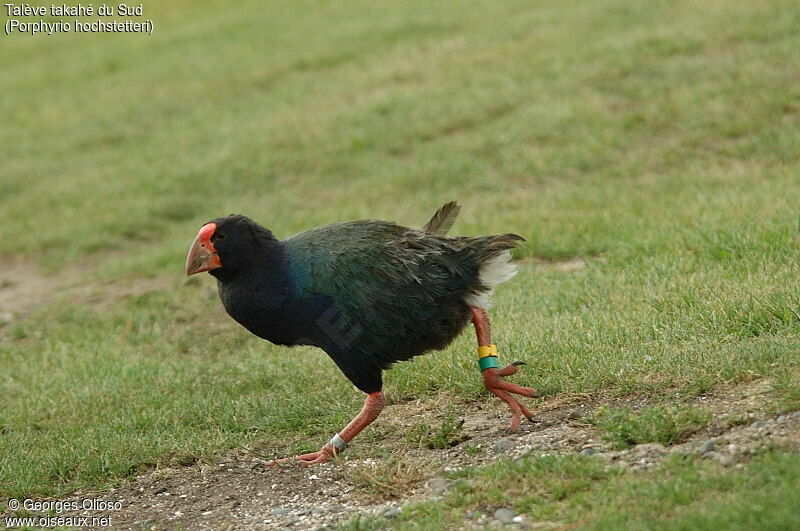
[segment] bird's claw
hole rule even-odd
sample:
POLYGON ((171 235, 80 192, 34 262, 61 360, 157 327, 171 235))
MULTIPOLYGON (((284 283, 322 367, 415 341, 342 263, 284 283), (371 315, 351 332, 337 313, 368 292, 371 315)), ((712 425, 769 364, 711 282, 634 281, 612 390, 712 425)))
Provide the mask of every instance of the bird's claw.
POLYGON ((275 466, 289 462, 296 462, 304 467, 325 463, 332 457, 336 456, 337 452, 330 444, 326 444, 318 451, 287 458, 270 461, 267 465, 270 466, 275 466))
POLYGON ((512 411, 512 419, 508 431, 514 433, 518 430, 522 415, 531 421, 533 418, 533 413, 517 400, 512 394, 516 394, 531 398, 541 396, 538 392, 531 388, 521 386, 505 381, 503 377, 512 375, 517 372, 518 365, 525 363, 517 362, 511 364, 503 369, 488 368, 482 372, 485 388, 493 393, 506 403, 512 411))
POLYGON ((519 360, 511 363, 512 366, 520 366, 527 365, 527 363, 523 361, 519 361, 519 360))

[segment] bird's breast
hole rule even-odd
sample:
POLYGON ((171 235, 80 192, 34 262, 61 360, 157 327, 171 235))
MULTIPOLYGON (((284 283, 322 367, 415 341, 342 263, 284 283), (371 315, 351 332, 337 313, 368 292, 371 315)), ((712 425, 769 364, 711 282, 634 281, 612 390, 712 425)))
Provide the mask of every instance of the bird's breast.
POLYGON ((226 286, 220 283, 219 294, 227 313, 237 322, 258 337, 279 345, 309 345, 322 346, 319 327, 320 315, 324 310, 324 305, 314 300, 295 300, 287 294, 260 293, 233 286, 226 286))

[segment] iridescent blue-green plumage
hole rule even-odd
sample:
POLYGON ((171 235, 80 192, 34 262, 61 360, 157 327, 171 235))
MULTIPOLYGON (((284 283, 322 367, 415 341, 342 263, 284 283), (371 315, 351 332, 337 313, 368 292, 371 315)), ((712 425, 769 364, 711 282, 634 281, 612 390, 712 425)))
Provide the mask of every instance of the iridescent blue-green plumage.
MULTIPOLYGON (((302 344, 315 345, 325 350, 349 379, 365 393, 381 390, 381 372, 395 362, 409 359, 430 350, 444 348, 460 333, 470 318, 469 301, 494 287, 482 284, 481 268, 516 245, 522 238, 512 234, 468 238, 443 236, 382 221, 366 220, 334 224, 313 229, 278 242, 269 231, 242 215, 214 220, 225 239, 214 242, 224 267, 211 273, 218 278, 221 299, 230 315, 256 335, 279 344, 292 345, 302 344)), ((440 220, 451 224, 455 214, 440 220)))

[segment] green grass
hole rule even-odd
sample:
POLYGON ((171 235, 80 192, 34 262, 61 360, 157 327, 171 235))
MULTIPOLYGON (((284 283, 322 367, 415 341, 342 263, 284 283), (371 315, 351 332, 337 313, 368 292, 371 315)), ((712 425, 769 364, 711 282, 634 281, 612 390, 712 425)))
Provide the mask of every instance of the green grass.
MULTIPOLYGON (((439 501, 418 503, 407 507, 391 527, 397 529, 452 529, 483 514, 491 515, 496 508, 507 507, 527 516, 528 522, 549 522, 557 528, 578 526, 582 529, 709 529, 791 529, 800 524, 800 506, 796 494, 800 484, 800 456, 775 452, 758 456, 741 469, 729 471, 715 463, 694 458, 673 457, 651 472, 635 474, 625 473, 596 457, 527 457, 517 462, 505 461, 484 468, 467 470, 457 474, 462 480, 439 501)), ((342 529, 383 529, 390 523, 379 518, 350 520, 342 529)))
POLYGON ((454 446, 464 441, 460 434, 465 420, 459 420, 455 412, 452 409, 447 411, 439 427, 432 427, 427 423, 422 421, 418 422, 407 431, 406 438, 407 442, 412 446, 425 447, 432 449, 446 449, 454 446))
MULTIPOLYGON (((453 233, 517 232, 527 237, 517 277, 498 291, 492 322, 503 359, 528 361, 521 380, 546 393, 639 394, 664 402, 764 376, 774 381, 778 409, 800 409, 800 209, 800 86, 797 82, 800 12, 791 1, 535 2, 283 3, 145 2, 144 11, 155 24, 154 35, 1 36, 0 167, 1 254, 6 261, 27 260, 97 285, 103 304, 69 298, 41 304, 0 325, 0 496, 55 495, 81 488, 101 488, 159 462, 186 462, 258 440, 279 454, 315 448, 356 411, 362 399, 320 351, 274 347, 251 337, 224 315, 206 277, 187 283, 181 273, 186 249, 201 222, 231 212, 246 213, 282 236, 334 221, 373 216, 419 226, 442 202, 457 198, 465 206, 453 233), (141 284, 152 278, 153 293, 103 297, 108 282, 141 284), (580 256, 588 268, 572 272, 534 265, 532 258, 555 261, 580 256)), ((391 402, 445 393, 467 402, 484 396, 473 360, 473 337, 467 333, 445 351, 402 364, 385 376, 391 402)), ((771 493, 770 474, 787 469, 794 457, 778 455, 744 471, 710 471, 710 477, 733 486, 731 508, 752 480, 771 493)), ((745 522, 744 508, 724 512, 708 497, 681 506, 676 522, 745 522)), ((658 511, 627 503, 592 520, 631 526, 658 511)), ((620 478, 603 474, 588 487, 611 495, 620 478)), ((357 446, 366 456, 382 439, 368 432, 357 446)), ((541 511, 559 518, 561 502, 545 496, 541 511)), ((646 476, 641 488, 667 488, 669 481, 646 476)), ((776 527, 791 527, 788 512, 774 511, 776 527)), ((595 505, 569 509, 576 522, 595 505)), ((533 511, 518 495, 506 493, 506 500, 533 511)), ((682 475, 711 466, 692 463, 682 475)))
POLYGON ((635 413, 628 406, 619 409, 607 408, 602 406, 592 415, 591 422, 604 432, 604 439, 615 444, 618 448, 627 448, 638 444, 654 442, 668 445, 680 442, 707 425, 711 416, 708 411, 686 406, 654 406, 646 407, 635 413))

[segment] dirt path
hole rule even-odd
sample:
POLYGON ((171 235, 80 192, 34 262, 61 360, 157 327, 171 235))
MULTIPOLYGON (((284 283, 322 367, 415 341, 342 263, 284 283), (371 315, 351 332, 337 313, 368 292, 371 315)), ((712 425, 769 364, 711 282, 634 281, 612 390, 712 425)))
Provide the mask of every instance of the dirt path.
POLYGON ((46 272, 34 262, 29 260, 12 260, 4 266, 0 274, 0 326, 11 323, 45 304, 61 301, 83 304, 96 308, 102 308, 106 305, 110 305, 125 297, 163 289, 182 278, 177 274, 173 277, 143 278, 131 278, 124 280, 110 280, 99 282, 93 278, 93 270, 97 268, 101 257, 70 265, 51 273, 46 272))
MULTIPOLYGON (((609 465, 627 468, 630 473, 651 469, 671 453, 696 453, 730 467, 742 467, 751 455, 770 445, 783 445, 800 451, 800 412, 768 415, 771 393, 769 382, 760 380, 695 399, 696 405, 712 411, 713 419, 707 428, 682 444, 669 447, 645 443, 628 450, 615 450, 603 441, 598 430, 580 420, 596 406, 588 396, 562 396, 545 401, 536 411, 538 422, 525 424, 517 434, 507 435, 499 428, 507 423, 505 410, 475 404, 460 419, 464 423, 457 436, 462 442, 449 449, 410 448, 403 436, 392 436, 376 443, 391 450, 390 458, 363 458, 369 444, 356 444, 338 461, 306 469, 292 464, 276 467, 266 466, 266 461, 245 450, 232 451, 209 463, 156 470, 136 478, 124 486, 104 492, 81 492, 68 498, 79 503, 88 498, 118 503, 119 510, 77 511, 73 515, 108 516, 115 528, 154 529, 270 529, 281 528, 310 529, 327 527, 359 515, 393 515, 404 505, 438 496, 452 485, 443 475, 461 467, 485 464, 501 459, 513 459, 529 453, 562 455, 581 452, 605 460, 609 465)), ((389 426, 391 434, 407 433, 422 421, 434 427, 442 423, 442 410, 427 404, 411 403, 389 406, 379 422, 389 426)), ((520 517, 518 527, 529 527, 524 518, 520 517)), ((644 404, 629 400, 625 402, 635 408, 644 404)))

